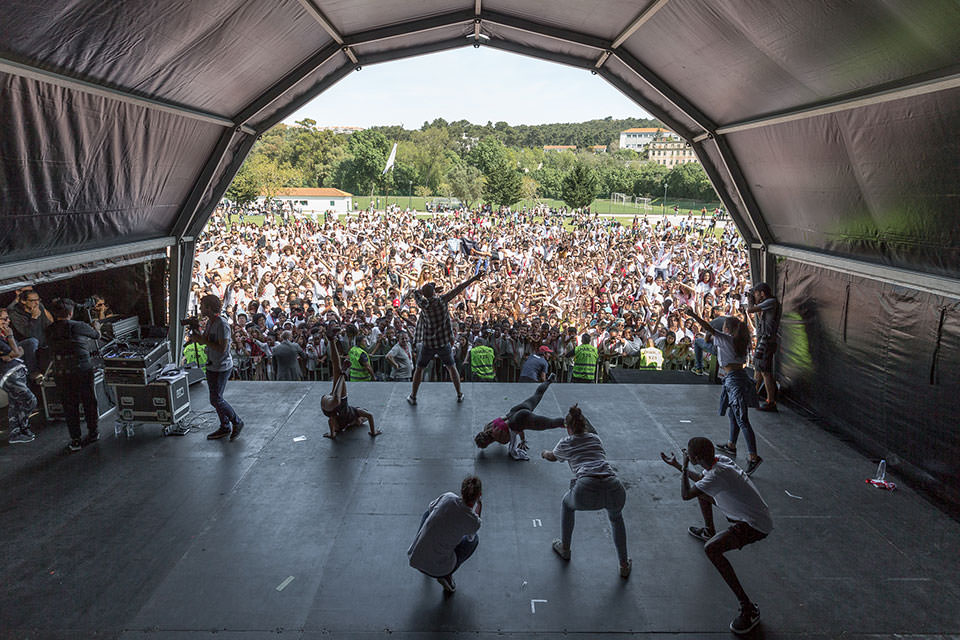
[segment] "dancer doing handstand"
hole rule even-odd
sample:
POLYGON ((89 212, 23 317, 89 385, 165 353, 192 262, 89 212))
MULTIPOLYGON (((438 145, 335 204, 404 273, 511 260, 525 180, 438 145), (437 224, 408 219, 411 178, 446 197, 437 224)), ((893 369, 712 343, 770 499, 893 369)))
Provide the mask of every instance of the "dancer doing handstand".
POLYGON ((342 359, 339 349, 338 341, 334 338, 339 331, 339 327, 328 327, 326 335, 332 371, 333 386, 330 394, 324 395, 321 400, 321 409, 324 415, 328 417, 329 433, 323 436, 333 439, 341 432, 352 426, 359 425, 363 421, 369 422, 370 434, 371 438, 381 434, 381 430, 376 429, 373 415, 364 409, 350 406, 348 402, 346 383, 346 375, 343 370, 342 359))
MULTIPOLYGON (((508 445, 509 455, 516 460, 529 460, 524 432, 526 430, 540 431, 564 427, 567 418, 550 418, 533 413, 547 389, 556 377, 554 373, 549 378, 538 386, 534 394, 521 403, 511 408, 504 417, 497 418, 487 423, 482 431, 476 434, 474 439, 477 447, 483 449, 495 442, 508 445)), ((596 433, 592 425, 586 420, 586 431, 596 433)))

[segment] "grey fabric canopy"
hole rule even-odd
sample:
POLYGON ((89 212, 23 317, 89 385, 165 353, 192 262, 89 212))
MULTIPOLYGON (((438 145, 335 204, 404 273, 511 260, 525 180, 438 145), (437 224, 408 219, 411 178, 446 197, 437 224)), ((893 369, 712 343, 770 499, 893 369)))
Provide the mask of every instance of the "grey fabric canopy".
MULTIPOLYGON (((956 298, 960 296, 960 233, 957 178, 960 167, 960 4, 954 1, 726 0, 581 1, 457 0, 216 0, 190 1, 8 0, 0 5, 0 193, 0 279, 64 265, 172 247, 172 313, 182 308, 196 236, 259 135, 363 65, 466 46, 487 46, 583 68, 597 74, 690 141, 750 248, 755 277, 775 281, 785 299, 804 291, 799 305, 817 299, 821 309, 843 311, 815 336, 807 319, 804 353, 792 353, 787 338, 781 376, 802 391, 812 375, 793 365, 823 349, 832 360, 849 332, 850 282, 882 311, 906 288, 927 324, 919 328, 922 380, 955 373, 957 337, 956 298)), ((868 341, 867 353, 849 355, 854 379, 864 358, 888 358, 880 339, 868 341)), ((818 390, 796 393, 817 410, 818 390)), ((935 471, 960 477, 955 462, 935 471)), ((907 377, 895 364, 880 370, 907 377)), ((913 451, 908 458, 919 466, 923 452, 913 451)), ((855 426, 865 418, 840 417, 855 426)), ((956 434, 949 445, 960 452, 956 434)))

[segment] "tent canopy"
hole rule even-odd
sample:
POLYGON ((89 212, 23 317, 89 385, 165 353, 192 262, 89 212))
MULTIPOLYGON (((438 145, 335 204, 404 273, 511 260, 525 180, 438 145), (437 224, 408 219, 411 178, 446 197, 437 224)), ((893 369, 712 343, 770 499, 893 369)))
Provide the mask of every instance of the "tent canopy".
POLYGON ((598 5, 569 0, 548 3, 499 0, 422 0, 416 3, 384 3, 377 0, 209 0, 202 2, 55 0, 40 4, 14 0, 0 4, 0 109, 5 127, 0 143, 3 197, 0 216, 9 230, 0 241, 0 262, 7 263, 161 238, 177 238, 198 232, 256 137, 362 65, 475 44, 472 35, 484 34, 476 43, 593 70, 691 142, 745 237, 757 248, 796 247, 955 279, 960 273, 956 189, 960 152, 953 135, 960 123, 960 5, 950 0, 861 3, 838 2, 657 0, 640 3, 616 0, 598 5))

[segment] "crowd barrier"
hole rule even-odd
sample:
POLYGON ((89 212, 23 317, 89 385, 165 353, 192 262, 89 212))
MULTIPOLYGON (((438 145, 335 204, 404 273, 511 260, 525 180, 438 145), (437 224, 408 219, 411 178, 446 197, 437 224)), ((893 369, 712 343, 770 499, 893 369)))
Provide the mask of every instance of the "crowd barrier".
MULTIPOLYGON (((235 357, 234 379, 252 381, 266 381, 276 379, 273 364, 269 358, 240 357, 235 357)), ((654 369, 642 366, 639 356, 601 356, 592 382, 596 384, 610 382, 610 371, 617 368, 630 369, 654 369)), ((494 364, 496 378, 494 382, 517 382, 523 365, 508 357, 498 357, 494 364)), ((301 379, 305 381, 331 381, 331 368, 325 363, 301 363, 301 379)), ((556 374, 557 382, 572 382, 572 360, 562 358, 548 360, 549 371, 556 374)), ((371 366, 377 376, 387 381, 391 380, 392 368, 383 354, 369 355, 371 366)), ((424 381, 449 381, 449 376, 440 362, 438 358, 424 371, 424 381)), ((455 362, 461 379, 465 381, 476 381, 469 370, 469 366, 465 367, 462 362, 455 362)), ((681 363, 666 363, 663 369, 676 370, 690 370, 692 362, 681 363)), ((710 355, 705 353, 706 367, 710 366, 710 355)))

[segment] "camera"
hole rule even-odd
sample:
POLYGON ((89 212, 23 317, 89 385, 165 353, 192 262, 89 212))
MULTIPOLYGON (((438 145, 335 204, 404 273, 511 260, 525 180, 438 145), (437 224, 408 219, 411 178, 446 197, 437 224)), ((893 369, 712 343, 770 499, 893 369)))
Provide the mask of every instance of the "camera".
POLYGON ((200 319, 196 316, 189 316, 191 317, 184 318, 180 320, 181 326, 189 329, 191 333, 198 333, 200 329, 200 319))

